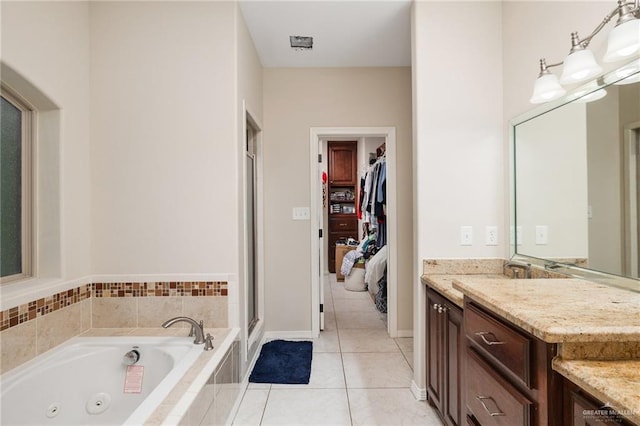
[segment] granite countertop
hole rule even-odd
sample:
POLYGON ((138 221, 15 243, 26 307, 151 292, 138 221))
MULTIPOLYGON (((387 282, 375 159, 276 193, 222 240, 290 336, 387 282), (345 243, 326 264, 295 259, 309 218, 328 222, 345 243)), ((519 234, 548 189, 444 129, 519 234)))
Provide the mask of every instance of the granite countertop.
POLYGON ((615 410, 621 415, 635 423, 640 424, 640 360, 599 361, 589 360, 564 360, 556 357, 553 362, 553 368, 571 381, 615 410))
POLYGON ((452 279, 452 287, 478 303, 544 341, 550 343, 577 342, 640 342, 640 293, 633 292, 579 279, 494 279, 465 276, 452 279))
MULTIPOLYGON (((460 291, 454 288, 453 285, 454 280, 462 280, 467 278, 471 275, 455 274, 450 274, 446 275, 442 274, 426 274, 421 277, 422 283, 434 289, 458 306, 462 308, 464 303, 464 294, 460 291)), ((479 274, 472 277, 481 278, 506 279, 505 275, 493 274, 479 274)))

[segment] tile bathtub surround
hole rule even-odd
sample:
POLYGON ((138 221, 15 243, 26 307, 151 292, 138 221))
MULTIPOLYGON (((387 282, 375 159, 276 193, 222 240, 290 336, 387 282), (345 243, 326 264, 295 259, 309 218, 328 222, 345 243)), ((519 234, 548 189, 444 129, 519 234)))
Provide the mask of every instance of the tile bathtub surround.
POLYGON ((112 298, 143 297, 147 298, 160 297, 202 297, 219 296, 226 297, 228 293, 228 283, 221 281, 210 281, 206 282, 149 282, 135 283, 131 282, 121 283, 99 283, 87 284, 26 303, 0 312, 0 332, 29 321, 91 298, 112 298))
MULTIPOLYGON (((211 296, 207 297, 112 297, 94 298, 92 302, 92 328, 136 328, 159 327, 164 321, 177 316, 188 316, 198 321, 203 320, 205 327, 226 328, 228 324, 228 301, 226 296, 211 296)), ((183 328, 190 326, 185 323, 178 323, 172 327, 183 328)))
POLYGON ((29 302, 29 303, 14 307, 4 311, 0 312, 0 332, 7 329, 56 311, 80 302, 91 297, 91 284, 86 284, 73 289, 68 290, 29 302))
POLYGON ((88 313, 91 311, 90 298, 78 303, 57 310, 47 315, 39 316, 34 319, 2 331, 1 336, 2 343, 0 347, 1 352, 0 363, 0 373, 4 373, 57 346, 69 339, 89 329, 88 313))
MULTIPOLYGON (((0 327, 1 351, 0 374, 16 367, 40 354, 93 327, 109 328, 157 327, 172 316, 186 315, 203 321, 207 327, 227 328, 228 322, 228 282, 206 282, 103 283, 86 284, 14 307, 0 312, 0 327)), ((177 329, 185 328, 185 324, 176 324, 177 329)))

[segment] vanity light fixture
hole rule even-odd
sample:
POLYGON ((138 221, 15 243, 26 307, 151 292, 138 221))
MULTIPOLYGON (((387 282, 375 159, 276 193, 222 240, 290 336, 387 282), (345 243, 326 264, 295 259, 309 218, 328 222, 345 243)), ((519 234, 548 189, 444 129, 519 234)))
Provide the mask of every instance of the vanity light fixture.
POLYGON ((582 40, 575 31, 571 35, 572 48, 563 62, 547 65, 545 59, 540 59, 540 73, 534 85, 534 90, 530 103, 543 103, 559 98, 565 93, 560 84, 571 84, 583 82, 596 76, 602 72, 602 68, 597 63, 592 52, 588 48, 589 44, 594 36, 600 32, 613 17, 618 16, 615 26, 609 34, 606 54, 603 58, 604 62, 613 62, 627 58, 640 52, 640 0, 629 1, 619 0, 616 8, 606 16, 591 34, 582 40), (559 81, 548 69, 563 64, 563 70, 559 81))

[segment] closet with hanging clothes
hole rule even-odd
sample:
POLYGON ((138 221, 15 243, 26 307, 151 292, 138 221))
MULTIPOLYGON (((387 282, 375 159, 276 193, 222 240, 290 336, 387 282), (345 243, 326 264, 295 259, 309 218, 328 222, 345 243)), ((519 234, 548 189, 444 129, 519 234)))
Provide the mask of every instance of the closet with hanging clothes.
POLYGON ((386 192, 386 145, 382 144, 376 150, 375 155, 370 154, 369 166, 360 179, 359 202, 358 215, 362 222, 364 240, 368 240, 368 244, 363 245, 364 251, 362 256, 366 258, 365 275, 365 285, 380 312, 386 313, 387 309, 387 261, 388 253, 387 249, 386 192))
POLYGON ((360 168, 359 173, 356 207, 356 213, 359 220, 361 230, 359 244, 345 253, 340 270, 341 274, 345 276, 345 289, 353 291, 364 291, 368 290, 378 310, 383 313, 387 313, 387 258, 386 195, 386 155, 385 144, 381 144, 374 152, 372 148, 364 150, 370 151, 368 164, 360 168), (359 270, 353 268, 364 268, 359 270))

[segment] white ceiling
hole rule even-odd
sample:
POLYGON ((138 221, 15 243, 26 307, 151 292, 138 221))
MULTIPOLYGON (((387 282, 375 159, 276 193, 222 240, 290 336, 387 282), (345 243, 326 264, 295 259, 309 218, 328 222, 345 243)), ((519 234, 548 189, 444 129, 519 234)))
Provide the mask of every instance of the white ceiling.
POLYGON ((240 0, 240 6, 263 66, 268 67, 366 67, 411 66, 410 42, 410 20, 411 0, 370 0, 342 1, 320 0, 316 1, 304 0, 290 1, 240 0), (313 36, 313 50, 304 51, 291 49, 289 42, 290 35, 313 36))

